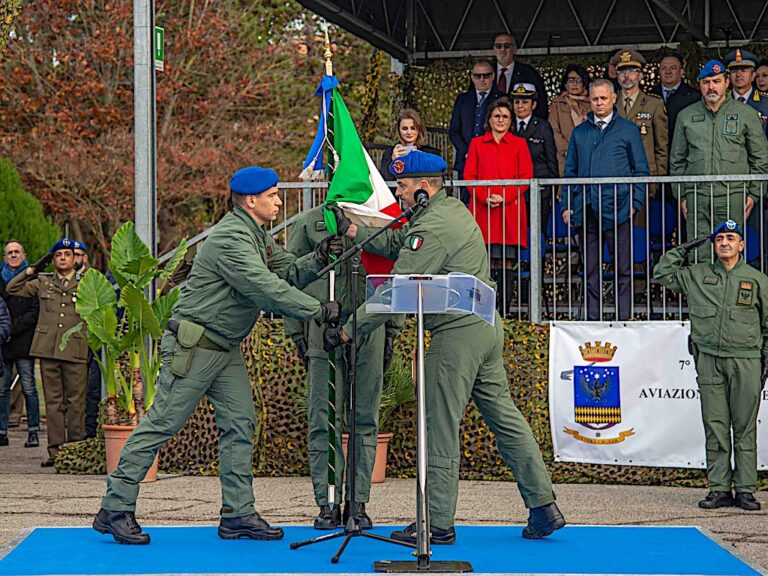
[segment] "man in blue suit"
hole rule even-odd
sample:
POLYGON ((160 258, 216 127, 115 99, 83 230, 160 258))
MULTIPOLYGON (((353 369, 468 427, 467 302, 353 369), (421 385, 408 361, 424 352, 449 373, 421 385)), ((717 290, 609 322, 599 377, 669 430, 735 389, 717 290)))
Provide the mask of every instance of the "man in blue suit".
MULTIPOLYGON (((474 64, 471 75, 472 85, 467 91, 458 95, 453 108, 449 128, 449 137, 455 149, 455 157, 453 166, 462 180, 466 157, 471 139, 485 133, 484 127, 489 103, 503 95, 495 86, 493 67, 488 61, 482 60, 474 64)), ((461 200, 468 205, 468 192, 462 187, 461 194, 461 200)))
MULTIPOLYGON (((581 228, 581 244, 586 246, 585 269, 587 284, 587 320, 600 320, 602 242, 607 244, 616 269, 616 320, 629 320, 631 307, 631 271, 632 216, 644 206, 646 184, 617 184, 604 185, 595 184, 566 186, 564 192, 565 208, 562 214, 564 221, 581 228)), ((575 128, 570 139, 565 162, 564 178, 592 178, 611 177, 618 179, 629 177, 649 177, 649 168, 639 129, 634 123, 619 116, 615 106, 616 96, 612 82, 606 79, 599 79, 591 82, 589 94, 592 111, 587 115, 587 120, 575 128)))

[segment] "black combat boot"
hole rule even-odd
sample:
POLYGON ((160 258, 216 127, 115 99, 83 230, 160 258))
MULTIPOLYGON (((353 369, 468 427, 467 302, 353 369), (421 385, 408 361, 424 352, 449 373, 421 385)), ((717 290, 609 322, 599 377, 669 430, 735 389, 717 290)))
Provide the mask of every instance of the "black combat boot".
POLYGON ((723 507, 730 507, 734 505, 734 501, 730 491, 710 491, 704 500, 699 501, 698 506, 703 509, 715 509, 723 507))
POLYGON ((550 504, 530 509, 529 514, 528 523, 522 532, 523 538, 530 539, 541 539, 551 534, 555 531, 565 526, 566 523, 562 514, 556 504, 553 502, 550 504))
POLYGON ((743 510, 752 511, 758 511, 761 509, 761 505, 754 497, 753 493, 741 492, 742 493, 737 492, 735 496, 734 502, 734 506, 742 508, 743 510))
MULTIPOLYGON (((447 545, 454 544, 456 539, 455 529, 452 527, 447 530, 431 526, 430 531, 431 535, 430 539, 430 543, 434 545, 447 545)), ((417 542, 416 533, 416 523, 414 522, 407 526, 405 529, 393 531, 390 535, 391 538, 397 540, 414 544, 417 542)))
POLYGON ((282 539, 284 534, 282 528, 272 528, 266 521, 262 519, 258 513, 254 513, 249 515, 240 517, 228 518, 222 517, 218 529, 219 538, 230 539, 249 538, 255 540, 278 540, 282 539))
POLYGON ((28 438, 24 445, 25 448, 35 447, 39 447, 39 437, 37 432, 31 432, 28 434, 28 438))
POLYGON ((314 520, 314 529, 319 530, 331 530, 341 525, 341 511, 340 506, 334 506, 332 511, 329 505, 324 505, 320 507, 320 511, 318 515, 314 520))
POLYGON ((93 528, 98 532, 104 534, 111 534, 116 542, 120 544, 139 545, 149 544, 150 540, 150 536, 143 532, 136 520, 133 512, 125 511, 112 511, 101 508, 93 522, 93 528))
MULTIPOLYGON (((366 530, 371 529, 373 525, 371 518, 367 514, 365 510, 365 503, 356 502, 353 515, 358 524, 361 529, 366 530)), ((349 518, 350 512, 350 501, 345 501, 343 516, 343 522, 345 526, 349 518)))

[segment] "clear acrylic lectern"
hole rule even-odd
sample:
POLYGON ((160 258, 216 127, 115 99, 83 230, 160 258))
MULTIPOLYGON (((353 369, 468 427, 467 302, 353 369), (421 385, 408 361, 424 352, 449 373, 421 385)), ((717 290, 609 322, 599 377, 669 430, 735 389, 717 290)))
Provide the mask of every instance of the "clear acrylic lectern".
POLYGON ((453 561, 430 562, 430 549, 427 478, 427 436, 426 429, 424 316, 428 314, 474 314, 493 326, 495 318, 495 290, 470 274, 452 273, 447 275, 371 275, 367 276, 366 312, 386 314, 416 314, 417 320, 416 386, 417 410, 417 500, 416 523, 417 549, 414 553, 417 557, 417 561, 379 561, 374 564, 375 571, 384 572, 472 572, 469 562, 453 561))

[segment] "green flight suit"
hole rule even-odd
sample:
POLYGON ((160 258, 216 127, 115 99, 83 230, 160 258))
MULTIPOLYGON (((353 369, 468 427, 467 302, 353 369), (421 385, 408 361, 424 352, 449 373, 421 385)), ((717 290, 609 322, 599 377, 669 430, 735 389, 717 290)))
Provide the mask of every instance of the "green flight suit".
MULTIPOLYGON (((494 434, 501 456, 513 471, 526 507, 531 508, 554 502, 552 485, 539 448, 529 426, 512 400, 503 360, 504 328, 497 312, 494 327, 473 315, 438 314, 425 316, 425 326, 432 334, 425 365, 428 447, 428 481, 430 520, 433 526, 446 530, 453 527, 457 501, 461 447, 459 429, 468 401, 472 398, 494 434)), ((486 248, 480 230, 471 214, 459 200, 447 196, 444 189, 431 197, 428 208, 419 209, 404 228, 383 234, 369 245, 371 252, 397 260, 392 274, 444 274, 459 272, 473 275, 491 286, 486 248)), ((358 311, 358 335, 365 335, 385 321, 389 316, 368 314, 361 307, 358 311)), ((359 226, 357 240, 368 237, 374 230, 359 226)), ((349 322, 343 327, 346 334, 352 334, 349 322)))
POLYGON ((188 354, 180 343, 186 340, 180 327, 178 336, 166 330, 161 342, 162 363, 155 402, 126 443, 117 469, 108 477, 106 494, 102 501, 102 508, 114 511, 134 511, 139 490, 139 484, 161 446, 179 431, 204 395, 213 403, 219 433, 222 517, 239 517, 255 513, 252 483, 252 446, 256 417, 250 382, 239 347, 263 310, 304 319, 323 319, 320 302, 296 289, 314 280, 321 266, 311 254, 299 260, 281 248, 262 227, 240 206, 236 206, 214 228, 196 257, 186 284, 173 312, 174 320, 191 322, 204 329, 203 336, 188 354), (177 375, 185 369, 172 371, 172 363, 185 358, 189 360, 185 375, 177 375))
POLYGON ((706 440, 707 475, 711 491, 730 491, 732 483, 736 492, 755 492, 757 482, 756 433, 761 388, 761 355, 768 354, 768 277, 744 262, 743 258, 728 272, 719 261, 684 266, 684 250, 676 248, 663 255, 654 270, 654 278, 664 286, 687 295, 691 326, 691 339, 695 346, 695 359, 706 440), (734 455, 735 469, 731 470, 731 451, 734 455), (733 431, 733 449, 731 443, 731 427, 733 431))
MULTIPOLYGON (((369 502, 371 478, 376 453, 379 409, 382 391, 385 330, 383 326, 360 340, 357 353, 356 388, 356 445, 355 502, 369 502)), ((304 337, 307 343, 309 400, 308 407, 308 442, 310 469, 316 503, 320 506, 328 504, 328 478, 327 474, 328 442, 327 426, 328 416, 328 356, 323 347, 323 325, 319 326, 314 322, 302 322, 292 319, 284 319, 286 332, 294 341, 304 337)), ((299 257, 312 252, 327 234, 321 205, 302 214, 295 220, 287 245, 287 250, 299 257)), ((336 428, 338 432, 336 446, 336 484, 335 503, 340 502, 344 463, 341 438, 342 422, 348 391, 346 386, 348 369, 345 355, 340 348, 336 353, 336 428)), ((340 265, 335 276, 335 300, 342 304, 342 323, 351 316, 352 310, 365 301, 366 290, 365 285, 366 271, 361 265, 357 302, 353 302, 352 285, 353 279, 351 262, 347 261, 340 265)), ((327 275, 305 287, 303 291, 319 300, 329 300, 329 276, 327 275)), ((344 239, 345 249, 351 246, 351 241, 344 239)), ((349 483, 347 479, 346 499, 349 500, 349 483)))
MULTIPOLYGON (((716 113, 712 113, 705 105, 702 99, 682 110, 677 117, 670 155, 670 176, 761 174, 768 173, 768 146, 759 114, 756 110, 735 100, 728 96, 716 113)), ((674 193, 683 193, 687 211, 686 226, 689 239, 708 235, 720 221, 731 219, 744 226, 744 210, 747 197, 752 197, 758 210, 760 195, 767 192, 759 182, 726 182, 711 180, 705 183, 673 185, 674 193)), ((711 247, 705 244, 695 253, 699 262, 711 262, 711 247)))

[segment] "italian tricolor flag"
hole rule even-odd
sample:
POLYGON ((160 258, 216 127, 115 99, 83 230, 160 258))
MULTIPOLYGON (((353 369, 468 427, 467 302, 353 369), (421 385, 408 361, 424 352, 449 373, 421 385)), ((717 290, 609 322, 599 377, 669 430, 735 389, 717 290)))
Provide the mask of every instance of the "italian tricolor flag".
MULTIPOLYGON (((383 226, 402 212, 393 194, 363 146, 348 110, 337 89, 334 87, 332 98, 333 122, 333 144, 338 160, 329 189, 325 204, 338 204, 353 222, 369 226, 383 226)), ((389 273, 393 265, 392 261, 364 252, 363 262, 368 273, 389 273)), ((328 233, 336 234, 336 221, 330 210, 325 210, 325 220, 328 233)))

